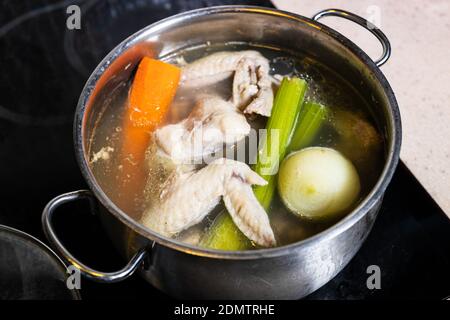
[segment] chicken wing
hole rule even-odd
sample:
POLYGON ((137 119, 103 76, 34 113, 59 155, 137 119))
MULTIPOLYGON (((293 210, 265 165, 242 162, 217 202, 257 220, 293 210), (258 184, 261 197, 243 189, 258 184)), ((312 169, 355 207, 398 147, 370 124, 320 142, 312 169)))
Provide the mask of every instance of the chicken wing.
POLYGON ((191 87, 197 87, 210 85, 226 79, 233 76, 233 93, 230 101, 239 109, 245 113, 250 114, 256 113, 265 116, 270 116, 273 102, 272 78, 269 74, 270 68, 269 61, 257 51, 247 50, 246 51, 228 52, 218 52, 197 60, 189 64, 185 65, 182 69, 182 81, 184 86, 191 87))
POLYGON ((217 97, 209 96, 199 100, 197 104, 187 118, 179 123, 165 126, 157 130, 154 135, 156 143, 167 156, 177 163, 197 163, 206 157, 222 149, 224 145, 229 145, 238 142, 250 133, 251 128, 244 115, 229 102, 223 100, 217 97))
POLYGON ((266 181, 253 171, 244 163, 228 159, 222 158, 214 161, 205 167, 197 171, 194 169, 185 171, 179 166, 167 180, 157 198, 151 201, 149 208, 145 211, 141 219, 142 223, 153 230, 165 236, 171 237, 192 226, 202 221, 205 217, 220 201, 222 197, 226 206, 239 229, 251 240, 262 246, 273 246, 276 242, 268 217, 253 193, 250 185, 266 185, 266 181))

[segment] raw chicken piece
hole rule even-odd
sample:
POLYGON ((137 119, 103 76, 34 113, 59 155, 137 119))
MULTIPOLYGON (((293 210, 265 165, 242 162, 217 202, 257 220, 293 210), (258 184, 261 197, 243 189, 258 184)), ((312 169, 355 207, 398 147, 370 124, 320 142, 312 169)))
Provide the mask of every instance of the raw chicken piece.
POLYGON ((202 221, 207 214, 217 205, 223 195, 225 204, 238 228, 251 240, 262 246, 274 246, 276 241, 267 216, 264 210, 254 196, 250 185, 266 185, 266 181, 253 171, 244 163, 223 158, 214 161, 207 166, 197 171, 193 169, 184 170, 181 166, 176 169, 165 183, 157 199, 151 200, 150 207, 144 212, 141 222, 148 227, 164 236, 171 237, 188 228, 202 221))
POLYGON ((210 96, 201 98, 187 118, 179 123, 165 126, 157 130, 154 135, 156 143, 163 152, 175 162, 180 163, 196 163, 202 160, 206 157, 222 149, 224 145, 233 144, 241 140, 250 133, 251 128, 243 114, 230 103, 219 98, 210 96))
POLYGON ((198 87, 210 85, 226 79, 226 78, 230 77, 237 68, 241 59, 245 58, 252 59, 259 65, 268 65, 268 60, 262 56, 259 52, 250 50, 245 51, 227 52, 229 51, 222 52, 218 52, 197 60, 182 67, 182 71, 181 80, 185 86, 198 87))
POLYGON ((233 82, 233 93, 231 101, 239 109, 248 114, 256 113, 268 117, 270 116, 273 103, 272 79, 269 75, 269 68, 268 64, 256 64, 253 59, 243 58, 239 63, 235 72, 233 82))
POLYGON ((231 101, 234 105, 245 113, 251 114, 256 113, 265 116, 270 116, 273 101, 272 78, 269 74, 269 61, 257 51, 249 51, 227 52, 221 52, 215 53, 186 65, 182 69, 182 81, 184 86, 193 87, 210 85, 226 79, 234 74, 233 81, 233 93, 231 101))
POLYGON ((267 247, 275 246, 276 244, 275 238, 271 228, 268 215, 255 196, 251 185, 247 183, 242 183, 242 181, 238 179, 231 179, 226 186, 226 190, 223 199, 225 205, 235 224, 245 236, 256 243, 260 246, 267 247))

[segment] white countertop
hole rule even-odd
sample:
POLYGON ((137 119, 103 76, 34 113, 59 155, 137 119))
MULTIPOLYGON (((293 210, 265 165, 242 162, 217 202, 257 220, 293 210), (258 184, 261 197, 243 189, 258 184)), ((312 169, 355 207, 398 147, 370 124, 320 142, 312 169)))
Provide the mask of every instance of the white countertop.
MULTIPOLYGON (((366 18, 378 25, 391 41, 392 55, 389 61, 381 68, 395 92, 401 112, 403 127, 403 141, 401 155, 402 160, 444 211, 450 218, 450 0, 435 0, 431 1, 411 0, 405 1, 383 0, 336 1, 326 0, 272 0, 276 7, 311 18, 318 11, 329 8, 337 8, 350 11, 366 18)), ((356 43, 375 59, 380 55, 381 47, 377 40, 367 31, 351 22, 333 17, 326 17, 320 21, 334 28, 356 43)))

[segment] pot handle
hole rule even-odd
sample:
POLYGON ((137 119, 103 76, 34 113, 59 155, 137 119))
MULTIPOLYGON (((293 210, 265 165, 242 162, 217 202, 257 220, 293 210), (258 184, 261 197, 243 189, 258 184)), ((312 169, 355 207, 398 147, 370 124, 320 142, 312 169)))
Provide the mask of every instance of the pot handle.
POLYGON ((44 208, 42 216, 42 224, 45 235, 57 252, 63 256, 68 262, 76 267, 86 277, 97 282, 110 283, 119 282, 126 279, 133 274, 144 261, 148 253, 147 248, 140 249, 122 269, 114 272, 102 272, 91 268, 87 266, 74 257, 65 247, 59 239, 54 230, 52 219, 55 212, 58 207, 63 204, 69 202, 84 199, 88 199, 90 204, 91 210, 95 213, 96 199, 90 190, 79 190, 60 195, 52 199, 44 208))
POLYGON ((353 13, 339 9, 327 9, 317 13, 312 19, 315 21, 317 21, 324 17, 328 16, 332 16, 339 17, 349 20, 358 24, 366 29, 376 36, 377 39, 381 42, 383 50, 382 56, 378 60, 374 61, 377 66, 380 67, 387 62, 391 54, 391 47, 390 42, 384 33, 377 27, 373 24, 367 20, 353 13))

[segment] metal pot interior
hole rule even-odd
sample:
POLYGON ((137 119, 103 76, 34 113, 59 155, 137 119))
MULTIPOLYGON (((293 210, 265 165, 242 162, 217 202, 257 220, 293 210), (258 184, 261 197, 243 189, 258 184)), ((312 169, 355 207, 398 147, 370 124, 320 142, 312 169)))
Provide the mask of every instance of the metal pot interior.
MULTIPOLYGON (((363 97, 369 104, 372 113, 386 141, 385 159, 386 163, 378 182, 365 201, 343 220, 331 228, 336 232, 344 231, 345 225, 351 224, 364 215, 373 199, 378 199, 383 193, 391 177, 397 161, 400 143, 400 120, 395 98, 387 81, 371 59, 355 45, 341 35, 329 28, 304 17, 271 9, 252 7, 216 7, 186 13, 172 17, 152 25, 133 35, 118 46, 101 62, 88 81, 80 99, 75 120, 75 140, 76 150, 81 169, 91 188, 104 206, 118 218, 139 233, 147 237, 179 249, 186 246, 162 238, 130 219, 113 204, 100 189, 88 165, 88 157, 91 139, 99 119, 108 106, 109 96, 119 84, 130 80, 136 65, 144 55, 160 58, 189 47, 201 45, 206 43, 243 42, 273 47, 294 53, 300 51, 327 66, 345 78, 363 97)), ((312 238, 320 236, 328 230, 312 238)))

